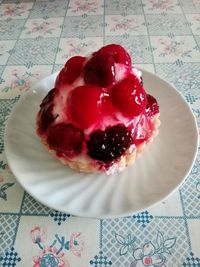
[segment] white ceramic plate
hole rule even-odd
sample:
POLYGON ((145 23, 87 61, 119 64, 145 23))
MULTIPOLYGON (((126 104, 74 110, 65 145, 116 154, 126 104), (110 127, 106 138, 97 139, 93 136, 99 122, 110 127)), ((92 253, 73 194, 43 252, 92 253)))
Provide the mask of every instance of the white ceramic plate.
POLYGON ((83 174, 75 172, 62 164, 48 153, 41 143, 35 132, 35 118, 39 108, 39 105, 46 94, 53 86, 56 74, 49 76, 30 89, 15 107, 7 123, 5 139, 5 149, 9 165, 22 187, 36 199, 42 203, 54 209, 75 215, 90 217, 111 217, 128 215, 146 208, 163 199, 178 187, 184 180, 191 168, 196 155, 198 138, 196 122, 192 113, 188 105, 180 94, 169 84, 155 75, 142 70, 143 74, 144 86, 148 92, 156 97, 160 105, 161 119, 162 123, 159 134, 150 147, 136 163, 120 174, 108 176, 104 174, 95 175, 93 174, 83 174))

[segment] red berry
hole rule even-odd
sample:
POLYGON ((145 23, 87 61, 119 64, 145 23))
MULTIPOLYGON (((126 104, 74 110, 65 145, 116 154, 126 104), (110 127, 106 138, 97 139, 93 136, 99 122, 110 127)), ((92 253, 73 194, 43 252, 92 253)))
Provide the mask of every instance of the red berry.
POLYGON ((69 116, 72 120, 73 124, 82 129, 84 128, 88 128, 89 127, 99 119, 101 114, 101 109, 103 93, 100 87, 96 86, 88 85, 83 85, 85 86, 81 86, 74 89, 69 96, 68 100, 69 116))
POLYGON ((119 82, 117 85, 113 86, 111 93, 112 102, 121 112, 130 117, 137 116, 144 110, 145 110, 146 104, 146 94, 140 82, 136 76, 132 75, 130 75, 130 76, 119 82))
POLYGON ((116 110, 112 103, 111 99, 109 94, 105 93, 102 99, 102 112, 105 116, 107 115, 109 116, 113 116, 113 114, 116 110))
POLYGON ((102 56, 111 56, 113 59, 115 63, 121 63, 126 65, 130 67, 131 67, 132 63, 131 62, 131 58, 130 56, 122 46, 115 44, 112 44, 105 46, 100 49, 97 53, 102 56))
POLYGON ((96 84, 103 87, 106 87, 113 84, 115 80, 115 76, 114 61, 112 57, 103 55, 103 56, 96 54, 86 63, 84 70, 84 77, 85 83, 90 84, 96 84))
POLYGON ((55 86, 57 88, 58 88, 64 84, 70 84, 74 82, 76 78, 78 78, 81 73, 84 61, 87 58, 79 56, 74 56, 67 61, 64 68, 61 70, 56 79, 55 86))
POLYGON ((147 94, 147 98, 146 113, 150 116, 152 116, 158 113, 159 113, 159 106, 156 99, 151 95, 147 94))
POLYGON ((78 129, 74 127, 70 124, 64 124, 60 123, 62 124, 58 124, 50 126, 48 130, 47 141, 49 147, 59 153, 64 153, 67 157, 72 157, 79 154, 82 150, 83 140, 84 142, 84 136, 82 132, 78 129))
POLYGON ((131 59, 129 55, 124 48, 119 45, 112 44, 104 47, 99 50, 93 54, 92 58, 86 63, 84 70, 84 79, 87 84, 96 84, 105 87, 112 85, 115 81, 115 68, 114 64, 117 63, 125 64, 131 68, 131 59))

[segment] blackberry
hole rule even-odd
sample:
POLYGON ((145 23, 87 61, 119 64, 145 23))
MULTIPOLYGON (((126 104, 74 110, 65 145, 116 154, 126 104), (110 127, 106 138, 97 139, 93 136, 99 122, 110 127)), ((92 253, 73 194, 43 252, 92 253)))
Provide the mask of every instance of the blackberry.
POLYGON ((110 127, 108 127, 104 130, 106 131, 98 130, 92 133, 89 140, 87 141, 88 153, 91 158, 101 161, 105 163, 108 163, 119 158, 126 150, 131 144, 132 142, 132 137, 131 133, 125 126, 120 124, 121 125, 117 125, 110 127))

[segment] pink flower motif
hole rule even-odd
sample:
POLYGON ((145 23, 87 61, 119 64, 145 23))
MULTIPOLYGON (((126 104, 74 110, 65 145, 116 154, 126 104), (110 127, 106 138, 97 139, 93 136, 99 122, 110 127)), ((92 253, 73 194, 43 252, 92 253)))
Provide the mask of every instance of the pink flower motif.
POLYGON ((34 22, 32 26, 32 30, 33 34, 35 32, 47 33, 52 31, 50 30, 53 30, 53 27, 52 29, 50 28, 51 24, 48 22, 44 22, 40 23, 34 22))
POLYGON ((49 266, 50 267, 71 267, 66 259, 64 259, 64 254, 65 253, 61 252, 58 253, 57 249, 54 247, 47 247, 43 249, 41 254, 39 256, 35 256, 33 259, 34 263, 33 267, 49 266))
POLYGON ((81 42, 77 44, 75 44, 70 42, 69 41, 68 46, 67 54, 65 54, 61 57, 65 60, 67 59, 65 58, 69 58, 75 55, 81 54, 83 55, 88 53, 88 49, 86 48, 91 47, 95 46, 94 45, 94 43, 90 42, 89 43, 81 42))
POLYGON ((14 9, 16 8, 12 8, 9 6, 7 6, 5 11, 4 14, 7 15, 11 16, 14 15, 16 10, 14 9))
POLYGON ((17 89, 21 91, 26 91, 30 86, 30 80, 28 79, 30 75, 29 75, 26 73, 22 75, 20 75, 18 74, 16 69, 15 68, 12 72, 12 74, 14 77, 14 78, 11 82, 11 86, 10 84, 11 89, 17 89))
POLYGON ((11 84, 11 88, 14 89, 19 89, 21 91, 26 91, 27 89, 28 87, 29 89, 30 83, 31 82, 23 79, 16 79, 18 80, 13 80, 11 84))
POLYGON ((161 9, 163 11, 169 10, 173 8, 173 2, 172 2, 169 0, 158 0, 160 1, 156 0, 150 0, 151 6, 152 4, 152 9, 161 9))
POLYGON ((77 13, 79 11, 85 12, 88 12, 95 11, 97 3, 97 1, 86 2, 79 0, 77 1, 75 1, 76 9, 77 13))
POLYGON ((167 41, 161 38, 157 41, 162 45, 162 49, 165 55, 165 56, 170 55, 180 56, 182 57, 187 56, 190 52, 191 51, 186 49, 188 49, 187 45, 188 46, 186 42, 182 40, 182 41, 171 40, 167 41))
POLYGON ((24 12, 25 11, 23 6, 19 5, 14 6, 8 5, 5 7, 4 15, 11 16, 21 16, 24 12))
POLYGON ((166 258, 161 254, 160 253, 156 253, 154 245, 150 242, 144 245, 143 248, 140 248, 136 249, 133 253, 134 258, 139 265, 140 263, 140 266, 146 266, 150 267, 163 266, 165 262, 166 258))
POLYGON ((43 243, 45 238, 44 237, 45 233, 44 230, 41 229, 40 226, 35 226, 35 228, 31 230, 30 234, 31 236, 31 240, 32 238, 33 243, 43 243))
POLYGON ((118 30, 128 30, 133 29, 138 27, 137 23, 138 25, 138 23, 136 19, 123 19, 122 21, 118 21, 118 19, 114 19, 114 20, 116 23, 115 27, 117 31, 118 30))
POLYGON ((84 242, 80 232, 76 232, 72 233, 72 234, 70 238, 69 247, 73 254, 76 256, 80 257, 82 252, 84 248, 84 242))

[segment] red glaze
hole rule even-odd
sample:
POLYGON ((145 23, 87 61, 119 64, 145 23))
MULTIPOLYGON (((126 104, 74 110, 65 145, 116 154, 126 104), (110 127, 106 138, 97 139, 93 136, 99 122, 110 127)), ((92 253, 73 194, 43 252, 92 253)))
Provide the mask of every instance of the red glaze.
POLYGON ((84 139, 84 135, 81 131, 70 124, 57 124, 49 127, 47 134, 47 142, 50 148, 56 150, 56 152, 60 153, 64 153, 67 157, 72 157, 79 154, 82 150, 83 143, 84 139))
POLYGON ((108 57, 108 56, 112 57, 115 63, 120 63, 129 66, 131 68, 132 65, 131 58, 130 56, 122 46, 114 44, 111 44, 103 47, 98 51, 94 53, 94 55, 99 54, 100 56, 104 56, 108 57))
POLYGON ((85 57, 78 56, 74 56, 67 61, 64 67, 58 75, 55 83, 55 87, 58 88, 65 84, 71 84, 78 78, 81 73, 83 65, 83 64, 86 59, 85 57))
POLYGON ((159 113, 159 106, 156 99, 151 95, 149 94, 147 94, 147 99, 146 112, 148 116, 152 116, 158 113, 159 113))
POLYGON ((86 64, 84 70, 84 80, 86 84, 94 84, 98 85, 102 87, 106 87, 113 84, 115 80, 115 74, 114 61, 112 57, 110 56, 101 56, 98 54, 97 54, 91 58, 86 64))
POLYGON ((115 82, 115 63, 120 63, 125 65, 131 68, 131 59, 129 55, 125 50, 124 48, 119 45, 112 44, 106 46, 102 48, 98 51, 94 53, 93 53, 92 57, 86 64, 84 70, 84 79, 87 84, 96 84, 102 87, 106 87, 114 84, 115 82))
POLYGON ((133 75, 129 75, 128 77, 121 81, 112 88, 111 96, 113 104, 123 113, 128 117, 132 117, 140 115, 145 109, 146 105, 146 94, 142 86, 137 77, 133 75))
POLYGON ((146 116, 144 113, 141 117, 136 129, 135 134, 133 136, 133 143, 136 145, 140 144, 145 141, 149 139, 152 134, 152 125, 151 118, 146 116))
POLYGON ((78 127, 82 129, 90 127, 91 125, 95 123, 100 119, 102 103, 102 99, 104 94, 101 88, 97 86, 91 85, 83 85, 85 86, 81 86, 74 89, 69 96, 67 105, 68 107, 69 116, 71 119, 73 124, 78 127))

